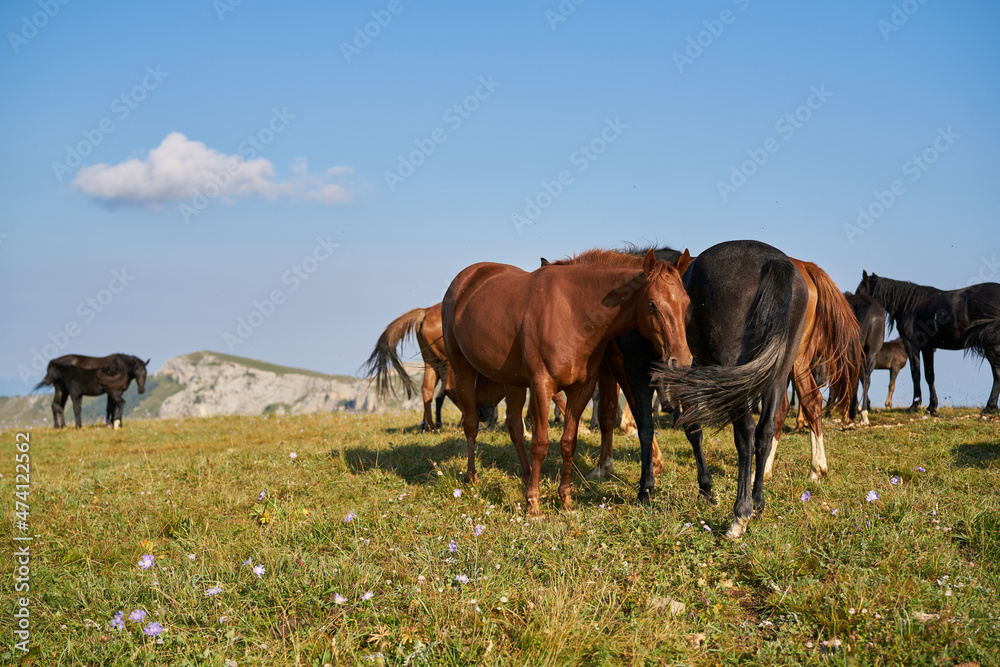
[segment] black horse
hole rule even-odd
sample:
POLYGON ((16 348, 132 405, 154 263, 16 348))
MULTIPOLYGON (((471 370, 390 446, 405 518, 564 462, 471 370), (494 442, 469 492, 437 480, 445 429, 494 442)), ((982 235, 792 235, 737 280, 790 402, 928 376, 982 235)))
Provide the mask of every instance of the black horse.
POLYGON ((863 272, 863 278, 855 292, 873 297, 885 309, 890 327, 896 326, 910 362, 915 395, 909 411, 916 412, 921 404, 920 371, 920 355, 924 356, 925 376, 930 394, 928 410, 932 415, 937 413, 938 400, 934 385, 933 355, 935 349, 968 350, 986 359, 991 365, 993 377, 992 389, 982 414, 997 413, 1000 390, 1000 283, 983 283, 960 289, 947 291, 906 281, 892 280, 863 272))
MULTIPOLYGON (((753 512, 764 509, 763 470, 773 438, 776 413, 783 399, 802 333, 809 292, 803 277, 786 255, 771 246, 755 241, 730 241, 711 247, 692 261, 682 278, 691 301, 687 317, 687 339, 696 365, 690 368, 665 368, 651 344, 635 330, 617 337, 606 358, 600 379, 602 448, 602 462, 610 470, 611 442, 615 416, 615 380, 621 386, 635 418, 640 441, 641 471, 638 502, 647 504, 654 486, 652 401, 655 381, 661 393, 685 411, 680 419, 696 457, 700 493, 714 505, 712 478, 703 454, 701 424, 732 424, 740 466, 733 522, 726 536, 733 538, 741 537, 753 512), (761 417, 755 427, 750 407, 762 398, 761 417)), ((666 248, 655 251, 658 259, 674 262, 681 253, 666 248)))
POLYGON ((135 356, 118 354, 98 358, 71 354, 51 360, 48 365, 46 376, 33 390, 37 390, 45 386, 52 386, 55 390, 52 406, 54 427, 59 428, 65 426, 64 411, 67 399, 72 398, 77 429, 82 426, 82 395, 94 396, 107 393, 108 399, 106 421, 117 429, 120 425, 125 402, 122 396, 132 379, 136 380, 139 394, 144 393, 148 360, 144 362, 135 356))
MULTIPOLYGON (((866 426, 869 422, 868 415, 870 408, 869 394, 871 383, 871 376, 876 366, 876 361, 884 343, 885 325, 886 319, 885 312, 876 300, 869 296, 844 293, 857 319, 861 330, 862 356, 862 374, 860 379, 862 386, 862 398, 860 403, 861 423, 866 426)), ((852 421, 857 417, 859 405, 856 388, 852 395, 849 416, 852 421)))

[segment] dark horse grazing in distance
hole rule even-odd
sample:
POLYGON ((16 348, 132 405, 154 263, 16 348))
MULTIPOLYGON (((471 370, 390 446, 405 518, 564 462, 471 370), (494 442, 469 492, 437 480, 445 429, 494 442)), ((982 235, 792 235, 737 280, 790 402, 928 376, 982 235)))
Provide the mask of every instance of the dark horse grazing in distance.
POLYGON ((49 362, 45 378, 33 390, 52 385, 55 391, 52 406, 54 425, 57 429, 65 426, 64 411, 67 399, 72 398, 77 429, 82 426, 82 395, 94 396, 107 393, 108 401, 106 420, 117 429, 120 425, 125 402, 122 396, 132 379, 136 380, 139 394, 144 393, 148 360, 144 362, 135 356, 118 354, 98 358, 71 354, 54 359, 49 362))
POLYGON ((890 326, 896 325, 909 359, 914 388, 914 396, 910 411, 917 411, 921 402, 920 373, 920 356, 923 356, 930 397, 928 408, 930 414, 936 414, 938 403, 934 382, 933 357, 934 349, 969 350, 989 361, 992 369, 993 381, 991 393, 982 411, 983 415, 997 412, 1000 392, 1000 283, 983 283, 960 289, 946 291, 905 281, 894 280, 863 272, 863 278, 855 293, 870 296, 880 303, 886 312, 890 326))
POLYGON ((887 409, 892 409, 892 401, 896 380, 899 373, 905 366, 907 362, 907 355, 901 340, 898 338, 894 340, 885 342, 877 355, 875 368, 876 370, 883 369, 890 371, 890 377, 885 405, 887 409))

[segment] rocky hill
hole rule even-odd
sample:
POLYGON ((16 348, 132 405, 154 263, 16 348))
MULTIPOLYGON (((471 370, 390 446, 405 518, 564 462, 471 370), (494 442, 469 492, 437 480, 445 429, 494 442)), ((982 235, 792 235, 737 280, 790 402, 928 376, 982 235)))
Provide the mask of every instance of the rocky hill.
MULTIPOLYGON (((172 358, 147 378, 146 393, 139 396, 133 383, 125 395, 126 404, 125 417, 151 417, 212 416, 226 414, 256 415, 273 413, 294 414, 348 410, 372 411, 388 408, 411 408, 420 406, 419 396, 404 402, 392 399, 380 404, 366 380, 347 376, 329 375, 307 370, 286 367, 216 352, 202 351, 172 358)), ((51 424, 51 393, 36 396, 0 398, 0 426, 8 427, 38 423, 51 424)), ((84 421, 89 422, 102 420, 107 399, 102 396, 84 399, 84 421)), ((408 369, 420 384, 420 367, 415 365, 408 369)), ((66 419, 72 424, 72 406, 67 404, 66 419)))

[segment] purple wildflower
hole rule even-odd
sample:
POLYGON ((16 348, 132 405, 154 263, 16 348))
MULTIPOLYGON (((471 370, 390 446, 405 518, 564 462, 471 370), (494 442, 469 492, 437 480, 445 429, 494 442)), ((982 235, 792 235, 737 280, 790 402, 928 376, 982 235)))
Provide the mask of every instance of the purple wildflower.
POLYGON ((453 538, 449 543, 448 547, 450 552, 456 552, 458 547, 457 548, 457 543, 453 538))
POLYGON ((356 517, 355 511, 351 510, 350 510, 348 514, 345 516, 344 521, 345 523, 353 521, 356 517))
POLYGON ((138 567, 142 570, 148 569, 153 565, 154 561, 154 556, 150 554, 142 556, 138 563, 138 567))
POLYGON ((465 575, 464 574, 460 574, 455 577, 455 579, 458 583, 462 584, 466 584, 469 582, 469 578, 465 575))
POLYGON ((159 622, 153 621, 145 628, 143 628, 143 632, 148 636, 155 637, 162 633, 164 630, 163 626, 159 622))
POLYGON ((258 578, 262 576, 265 572, 265 565, 259 564, 253 567, 253 572, 258 578))
POLYGON ((805 491, 801 494, 800 498, 802 502, 808 502, 811 498, 811 494, 809 490, 805 491))
POLYGON ((205 590, 205 596, 213 596, 218 594, 222 592, 222 589, 219 587, 213 587, 205 590))
POLYGON ((898 475, 894 475, 890 480, 890 483, 894 485, 898 485, 901 483, 901 479, 898 475))
POLYGON ((123 611, 118 611, 113 617, 111 621, 111 626, 115 629, 119 630, 124 629, 124 623, 123 619, 124 613, 123 611))
POLYGON ((479 537, 483 533, 485 526, 484 526, 480 524, 476 525, 474 529, 474 534, 479 537))
POLYGON ((143 621, 146 616, 146 611, 139 609, 135 609, 129 616, 129 620, 133 622, 140 623, 143 621))
POLYGON ((266 494, 266 489, 264 490, 262 490, 258 496, 258 501, 262 501, 265 498, 266 494))
POLYGON ((869 502, 874 502, 880 498, 879 494, 874 490, 870 490, 865 498, 869 502))
POLYGON ((453 492, 453 496, 458 499, 462 494, 462 493, 461 489, 460 489, 455 488, 453 492))
POLYGON ((921 466, 917 466, 916 469, 917 471, 922 473, 926 472, 926 469, 921 466))

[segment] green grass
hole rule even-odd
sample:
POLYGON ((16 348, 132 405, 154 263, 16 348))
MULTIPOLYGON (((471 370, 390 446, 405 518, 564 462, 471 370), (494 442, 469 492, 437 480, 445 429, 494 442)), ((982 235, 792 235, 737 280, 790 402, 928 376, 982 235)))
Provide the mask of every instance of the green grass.
MULTIPOLYGON (((785 430, 764 510, 740 541, 724 540, 735 492, 736 458, 729 429, 705 438, 719 506, 699 501, 692 454, 684 436, 662 424, 658 436, 667 463, 651 508, 633 505, 639 470, 637 439, 616 436, 617 479, 596 484, 574 477, 575 513, 558 511, 558 445, 552 445, 542 473, 543 520, 527 520, 515 454, 504 430, 482 431, 478 441, 479 484, 464 486, 465 446, 452 411, 442 434, 420 434, 418 412, 370 416, 349 414, 126 421, 124 429, 30 430, 31 506, 30 619, 36 665, 309 665, 372 664, 400 665, 925 664, 1000 664, 1000 427, 965 410, 943 409, 941 419, 914 420, 899 410, 873 414, 874 428, 845 432, 826 422, 829 480, 808 482, 808 435, 785 430), (112 630, 112 615, 141 608, 149 614, 143 623, 112 630), (140 631, 153 619, 167 628, 160 645, 140 631), (155 567, 142 572, 136 564, 145 553, 155 555, 155 567), (266 568, 259 579, 244 561, 266 568), (870 489, 881 495, 873 504, 864 500, 870 489)), ((13 547, 4 546, 0 663, 22 658, 13 648, 13 547)), ((8 508, 15 506, 14 431, 5 430, 1 488, 8 508)), ((577 473, 589 472, 599 454, 597 434, 583 436, 577 451, 577 473)), ((12 508, 0 531, 4 545, 16 545, 12 508)))

